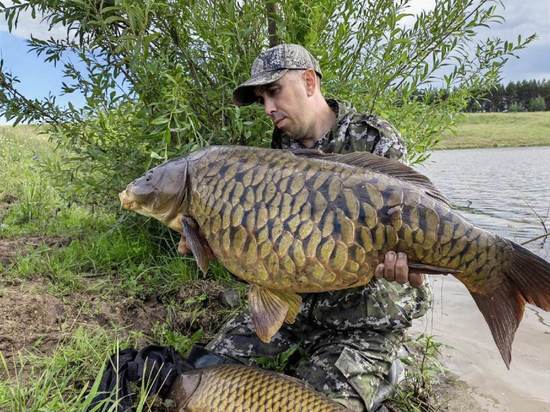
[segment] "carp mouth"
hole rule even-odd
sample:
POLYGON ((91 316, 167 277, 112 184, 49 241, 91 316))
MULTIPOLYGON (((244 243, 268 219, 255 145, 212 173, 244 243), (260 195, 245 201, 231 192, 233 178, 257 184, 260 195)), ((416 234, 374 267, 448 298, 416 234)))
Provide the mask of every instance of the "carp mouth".
POLYGON ((182 206, 184 195, 179 195, 172 201, 167 201, 163 202, 160 195, 153 193, 146 197, 145 201, 133 192, 131 183, 127 188, 119 193, 120 204, 123 209, 129 210, 148 217, 152 217, 172 227, 174 219, 180 214, 179 212, 182 206))
MULTIPOLYGON (((143 197, 137 195, 133 189, 132 183, 127 186, 127 188, 119 193, 119 197, 122 208, 147 216, 154 216, 153 208, 149 208, 145 205, 148 203, 144 201, 143 197)), ((154 197, 152 193, 149 197, 149 198, 154 197)))
POLYGON ((122 208, 126 209, 131 211, 137 209, 135 201, 133 201, 128 193, 129 192, 125 189, 118 194, 121 204, 122 208))

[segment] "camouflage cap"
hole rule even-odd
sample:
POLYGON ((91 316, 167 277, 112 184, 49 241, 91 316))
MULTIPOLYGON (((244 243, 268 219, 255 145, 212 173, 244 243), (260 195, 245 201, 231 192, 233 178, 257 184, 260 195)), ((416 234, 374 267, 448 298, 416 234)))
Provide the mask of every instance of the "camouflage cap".
POLYGON ((281 44, 264 51, 254 60, 251 71, 251 78, 238 86, 233 93, 233 100, 235 104, 239 106, 253 104, 256 100, 253 90, 255 86, 265 85, 277 81, 290 70, 295 69, 314 69, 319 76, 322 76, 320 67, 318 62, 309 51, 300 45, 294 44, 281 44))

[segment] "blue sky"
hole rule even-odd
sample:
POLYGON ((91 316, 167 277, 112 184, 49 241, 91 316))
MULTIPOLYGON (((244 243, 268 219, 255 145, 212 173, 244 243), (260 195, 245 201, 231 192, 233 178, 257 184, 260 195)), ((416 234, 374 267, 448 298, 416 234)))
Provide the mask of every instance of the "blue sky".
MULTIPOLYGON (((480 33, 481 37, 498 37, 508 40, 514 40, 518 34, 527 35, 536 32, 539 38, 520 54, 520 59, 513 59, 504 67, 503 76, 504 82, 528 79, 550 79, 550 0, 504 0, 505 9, 500 11, 506 20, 504 24, 494 26, 489 30, 480 33)), ((70 100, 77 106, 82 104, 82 98, 74 95, 66 96, 59 96, 62 77, 61 68, 45 63, 33 54, 28 52, 26 40, 32 34, 38 38, 57 37, 62 37, 65 31, 60 26, 49 31, 46 24, 41 23, 39 19, 33 19, 28 15, 22 15, 17 30, 13 33, 9 33, 6 22, 0 19, 0 56, 4 61, 5 67, 19 77, 21 81, 21 90, 27 97, 43 97, 51 93, 58 96, 58 101, 63 104, 70 100)), ((410 11, 416 13, 433 7, 435 0, 412 0, 410 11)), ((5 4, 11 3, 4 0, 5 4)))
POLYGON ((21 81, 19 86, 19 90, 24 96, 36 98, 47 96, 50 93, 58 97, 59 104, 66 104, 69 100, 74 104, 79 106, 83 104, 83 99, 79 96, 72 95, 64 96, 60 96, 62 79, 62 68, 49 63, 44 63, 42 59, 38 57, 33 53, 29 53, 25 38, 19 37, 4 31, 0 31, 0 58, 3 59, 6 71, 11 72, 17 76, 21 81))

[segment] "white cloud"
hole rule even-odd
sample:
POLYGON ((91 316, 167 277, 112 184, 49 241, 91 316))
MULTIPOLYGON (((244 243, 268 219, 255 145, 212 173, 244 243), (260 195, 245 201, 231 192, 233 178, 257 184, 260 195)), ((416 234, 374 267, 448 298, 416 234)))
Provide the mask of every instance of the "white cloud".
POLYGON ((547 0, 532 0, 519 2, 516 0, 509 0, 505 1, 505 9, 500 13, 504 16, 505 21, 502 25, 498 25, 491 31, 492 35, 508 40, 515 39, 518 34, 525 35, 535 33, 537 34, 536 44, 550 44, 550 2, 547 0))
POLYGON ((421 11, 425 11, 432 10, 435 6, 436 0, 411 0, 409 4, 408 12, 409 12, 416 15, 420 13, 421 11))
MULTIPOLYGON (((42 21, 44 16, 37 14, 35 18, 31 17, 31 12, 27 11, 20 14, 17 27, 10 33, 16 36, 23 38, 30 38, 32 33, 33 37, 42 38, 48 38, 52 37, 56 39, 66 38, 66 28, 61 25, 56 25, 50 29, 48 23, 42 21)), ((2 15, 0 18, 0 31, 8 32, 8 24, 2 15)), ((13 5, 13 1, 3 1, 4 6, 9 6, 13 5)))
MULTIPOLYGON (((537 37, 526 49, 519 52, 520 60, 511 59, 505 66, 503 73, 504 81, 528 79, 534 78, 538 79, 549 78, 550 56, 550 0, 503 0, 504 8, 497 4, 497 14, 505 18, 503 23, 493 23, 489 29, 483 29, 478 32, 477 39, 497 38, 514 42, 520 34, 523 38, 535 33, 537 37)), ((433 10, 437 0, 409 0, 407 12, 416 15, 423 11, 433 10)), ((407 17, 403 23, 407 25, 412 25, 415 19, 414 17, 407 17)))
POLYGON ((423 11, 427 11, 432 10, 435 6, 436 0, 411 0, 407 5, 405 11, 414 16, 408 16, 403 19, 400 23, 405 27, 411 27, 416 19, 415 17, 423 11))

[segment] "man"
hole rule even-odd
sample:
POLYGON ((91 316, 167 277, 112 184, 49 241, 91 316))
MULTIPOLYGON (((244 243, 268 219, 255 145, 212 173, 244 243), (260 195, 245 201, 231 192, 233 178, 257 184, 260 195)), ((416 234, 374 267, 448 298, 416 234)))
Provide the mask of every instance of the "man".
MULTIPOLYGON (((262 358, 274 358, 283 353, 288 353, 298 345, 302 354, 294 369, 293 374, 352 410, 375 410, 390 392, 396 381, 396 358, 403 341, 405 329, 411 325, 412 319, 423 315, 429 306, 430 297, 422 275, 409 273, 406 254, 387 252, 384 263, 376 267, 376 278, 364 287, 340 291, 303 295, 302 311, 293 325, 284 325, 268 345, 256 338, 249 313, 243 313, 228 322, 219 334, 206 347, 209 351, 252 365, 262 358)), ((375 116, 359 113, 346 103, 324 98, 320 89, 321 72, 318 62, 306 49, 299 45, 283 44, 262 52, 254 62, 251 79, 240 85, 234 92, 234 100, 237 105, 261 103, 274 124, 272 148, 311 148, 326 152, 346 153, 354 151, 367 151, 390 158, 401 159, 406 155, 406 149, 397 132, 389 123, 375 116)))

